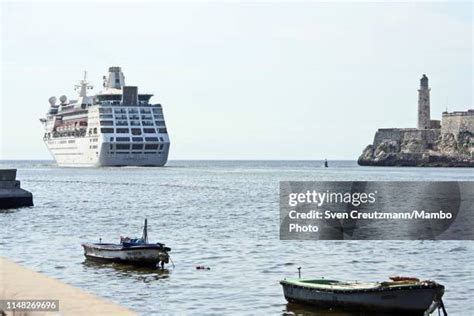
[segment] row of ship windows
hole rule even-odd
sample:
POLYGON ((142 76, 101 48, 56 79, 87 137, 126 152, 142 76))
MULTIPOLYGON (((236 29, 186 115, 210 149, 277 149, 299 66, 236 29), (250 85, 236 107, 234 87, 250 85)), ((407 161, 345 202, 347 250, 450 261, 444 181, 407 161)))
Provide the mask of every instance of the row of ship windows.
MULTIPOLYGON (((115 122, 111 121, 100 121, 100 125, 103 126, 113 126, 115 122)), ((120 126, 127 126, 129 125, 128 121, 124 120, 126 121, 117 121, 116 120, 115 125, 120 126)), ((142 120, 141 125, 146 126, 153 126, 153 121, 143 121, 142 120)), ((130 121, 130 125, 133 126, 140 126, 140 121, 130 121)), ((156 126, 165 126, 165 122, 163 121, 155 121, 156 126)))
MULTIPOLYGON (((140 113, 144 114, 148 114, 152 113, 161 114, 162 112, 161 106, 153 109, 147 108, 141 108, 139 111, 138 108, 129 108, 128 111, 124 108, 115 108, 113 112, 114 113, 122 114, 126 113, 135 114, 140 113)), ((99 113, 112 113, 112 108, 110 107, 100 107, 99 109, 99 113)))
MULTIPOLYGON (((140 137, 132 137, 132 141, 135 142, 143 142, 143 139, 145 139, 145 141, 156 142, 164 142, 164 141, 163 137, 144 137, 146 138, 140 137)), ((130 137, 117 137, 115 138, 117 142, 130 142, 130 137)), ((110 141, 113 142, 114 140, 113 136, 112 138, 111 136, 110 141)))
POLYGON ((162 152, 151 151, 149 152, 117 152, 110 151, 106 153, 109 154, 131 154, 135 155, 148 154, 154 154, 160 156, 164 153, 162 152))
MULTIPOLYGON (((127 144, 115 144, 115 149, 118 150, 130 150, 130 146, 132 150, 144 150, 142 149, 149 150, 155 150, 160 149, 158 150, 163 150, 164 146, 164 144, 131 144, 133 145, 127 144)), ((114 150, 114 144, 110 144, 110 150, 114 150)))
MULTIPOLYGON (((125 104, 121 101, 109 101, 101 100, 99 101, 102 106, 122 106, 125 104)), ((146 101, 138 100, 138 106, 145 106, 149 105, 148 101, 146 101)))
MULTIPOLYGON (((157 128, 159 129, 151 128, 143 128, 143 133, 148 133, 152 134, 157 133, 167 134, 167 129, 165 128, 157 128)), ((119 134, 126 134, 130 133, 130 129, 128 128, 116 128, 115 131, 119 134)), ((134 135, 142 135, 142 130, 141 128, 132 128, 131 130, 131 134, 134 135)), ((114 133, 114 128, 101 128, 101 133, 106 134, 114 133)))
MULTIPOLYGON (((152 120, 152 115, 142 115, 140 116, 136 114, 132 114, 128 116, 123 114, 115 115, 115 118, 116 119, 120 119, 124 120, 128 119, 133 120, 140 120, 140 118, 146 120, 152 120)), ((114 115, 110 114, 102 114, 98 117, 101 119, 113 119, 114 115)), ((164 115, 160 114, 154 114, 154 118, 157 120, 162 120, 164 119, 164 115)))

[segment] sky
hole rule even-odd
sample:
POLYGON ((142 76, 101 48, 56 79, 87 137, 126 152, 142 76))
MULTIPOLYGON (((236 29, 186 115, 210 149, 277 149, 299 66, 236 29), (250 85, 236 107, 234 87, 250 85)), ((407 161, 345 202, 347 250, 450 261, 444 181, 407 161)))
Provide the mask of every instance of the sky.
POLYGON ((161 3, 132 2, 36 3, 1 3, 1 67, 0 159, 52 159, 42 140, 43 128, 39 120, 48 110, 50 96, 75 98, 74 86, 86 70, 96 93, 101 90, 102 78, 109 66, 122 66, 127 85, 139 85, 139 91, 154 93, 153 102, 162 104, 171 142, 170 159, 202 159, 355 160, 373 139, 376 129, 384 127, 416 127, 418 81, 425 72, 430 79, 432 119, 440 119, 442 110, 466 110, 472 107, 473 74, 472 69, 472 2, 466 2, 250 2, 226 2, 161 3))

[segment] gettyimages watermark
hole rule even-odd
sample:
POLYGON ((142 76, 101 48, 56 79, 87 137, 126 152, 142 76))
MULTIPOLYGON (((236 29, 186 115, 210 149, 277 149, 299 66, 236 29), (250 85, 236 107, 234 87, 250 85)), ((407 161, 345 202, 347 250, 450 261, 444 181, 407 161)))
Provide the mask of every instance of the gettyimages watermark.
POLYGON ((307 182, 286 181, 280 183, 280 239, 287 240, 474 240, 474 182, 378 182, 374 181, 360 182, 339 181, 307 182))

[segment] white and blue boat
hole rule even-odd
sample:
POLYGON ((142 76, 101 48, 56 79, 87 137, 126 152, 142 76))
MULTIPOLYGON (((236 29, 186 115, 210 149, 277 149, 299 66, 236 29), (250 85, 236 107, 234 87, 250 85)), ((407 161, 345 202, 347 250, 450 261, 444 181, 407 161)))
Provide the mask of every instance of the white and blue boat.
POLYGON ((87 259, 98 262, 118 263, 138 266, 151 267, 153 268, 158 267, 164 268, 165 264, 169 264, 170 258, 169 253, 172 248, 167 247, 162 243, 148 243, 147 222, 146 218, 142 238, 137 238, 121 237, 119 244, 107 243, 83 243, 84 254, 87 259))

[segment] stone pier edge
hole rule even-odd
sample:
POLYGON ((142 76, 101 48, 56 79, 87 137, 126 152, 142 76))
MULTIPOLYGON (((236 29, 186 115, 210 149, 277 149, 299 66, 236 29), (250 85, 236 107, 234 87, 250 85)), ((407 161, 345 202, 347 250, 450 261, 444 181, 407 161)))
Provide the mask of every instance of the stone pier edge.
POLYGON ((20 315, 24 316, 29 315, 33 316, 40 315, 50 316, 57 315, 116 315, 120 316, 137 315, 136 313, 126 308, 107 299, 96 296, 47 276, 24 267, 4 257, 0 257, 0 299, 5 300, 41 299, 48 300, 59 300, 59 312, 12 312, 4 311, 5 315, 20 315))

